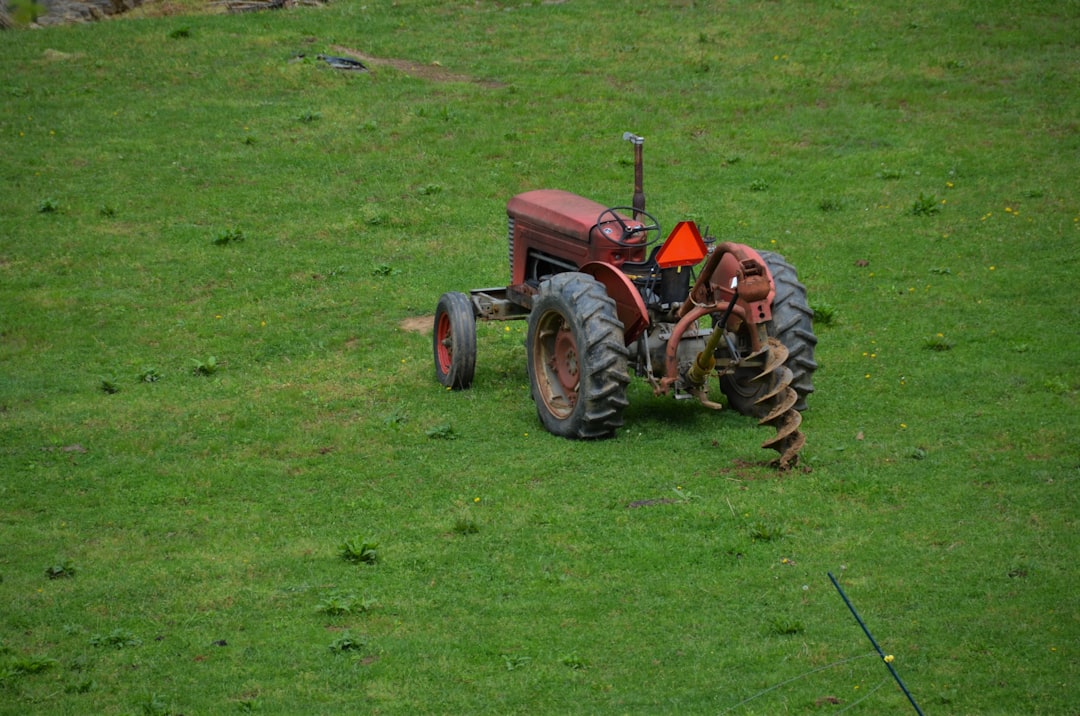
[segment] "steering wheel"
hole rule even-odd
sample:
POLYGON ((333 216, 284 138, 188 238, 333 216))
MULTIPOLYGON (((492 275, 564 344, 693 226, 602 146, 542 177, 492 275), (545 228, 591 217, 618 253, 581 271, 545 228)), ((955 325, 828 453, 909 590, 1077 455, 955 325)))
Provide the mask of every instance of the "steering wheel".
POLYGON ((622 247, 631 248, 640 248, 652 245, 661 238, 660 225, 656 218, 643 211, 637 211, 631 207, 618 206, 605 209, 597 219, 596 226, 604 237, 613 243, 622 247), (619 215, 619 210, 639 215, 640 219, 634 221, 642 226, 631 226, 626 219, 619 215), (618 225, 619 237, 614 236, 613 225, 618 225), (644 234, 644 240, 634 240, 640 234, 644 234))

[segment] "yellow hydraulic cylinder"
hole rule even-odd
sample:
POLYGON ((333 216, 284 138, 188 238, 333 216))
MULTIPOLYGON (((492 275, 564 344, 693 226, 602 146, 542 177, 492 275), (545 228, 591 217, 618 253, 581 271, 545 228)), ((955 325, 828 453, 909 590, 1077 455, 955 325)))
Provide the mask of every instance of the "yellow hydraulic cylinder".
POLYGON ((715 353, 726 328, 723 324, 718 324, 710 335, 705 347, 697 356, 687 372, 687 379, 693 386, 698 387, 704 385, 710 374, 714 371, 716 364, 715 353))

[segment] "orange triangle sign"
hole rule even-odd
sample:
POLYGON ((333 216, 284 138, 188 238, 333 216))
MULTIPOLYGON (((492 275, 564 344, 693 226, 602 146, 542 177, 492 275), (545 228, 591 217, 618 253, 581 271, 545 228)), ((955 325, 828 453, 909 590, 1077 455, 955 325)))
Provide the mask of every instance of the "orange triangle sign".
POLYGON ((699 263, 707 254, 707 250, 695 222, 689 221, 682 221, 677 224, 656 255, 656 261, 660 268, 668 268, 680 266, 689 266, 699 263))

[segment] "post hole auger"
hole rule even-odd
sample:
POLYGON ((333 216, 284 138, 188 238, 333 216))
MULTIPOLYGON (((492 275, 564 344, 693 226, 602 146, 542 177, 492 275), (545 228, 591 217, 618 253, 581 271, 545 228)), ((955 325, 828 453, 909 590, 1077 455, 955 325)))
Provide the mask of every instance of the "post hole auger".
MULTIPOLYGON (((797 464, 799 452, 805 443, 805 435, 798 430, 803 419, 795 406, 800 397, 792 386, 794 374, 786 365, 789 355, 787 347, 772 334, 774 328, 775 286, 765 258, 743 245, 723 242, 711 253, 690 293, 690 299, 679 311, 684 315, 676 329, 707 315, 714 318, 714 327, 704 348, 687 370, 684 377, 692 393, 711 408, 716 405, 703 399, 703 383, 715 368, 729 399, 740 412, 758 417, 761 425, 773 427, 778 434, 764 442, 762 448, 776 450, 780 455, 773 463, 779 468, 785 470, 797 464), (721 335, 725 342, 726 353, 719 352, 721 335)), ((674 352, 668 344, 669 374, 674 371, 674 352)))

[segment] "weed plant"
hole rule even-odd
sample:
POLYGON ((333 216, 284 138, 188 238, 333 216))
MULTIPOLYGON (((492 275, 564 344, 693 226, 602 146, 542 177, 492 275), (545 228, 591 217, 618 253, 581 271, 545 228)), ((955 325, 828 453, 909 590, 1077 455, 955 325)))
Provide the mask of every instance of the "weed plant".
POLYGON ((825 576, 835 573, 927 714, 1074 714, 1080 673, 1077 568, 1080 354, 1080 191, 1074 159, 1080 155, 1080 14, 1074 1, 899 2, 444 2, 345 2, 229 16, 218 4, 154 2, 109 23, 0 32, 0 682, 0 713, 476 713, 905 713, 909 707, 825 576), (561 187, 612 205, 629 203, 633 177, 624 130, 645 136, 647 206, 667 227, 691 217, 717 237, 784 254, 820 308, 817 387, 804 418, 804 469, 777 475, 759 446, 769 432, 739 414, 654 397, 647 384, 632 382, 625 427, 610 441, 569 443, 542 431, 529 396, 522 322, 479 325, 477 376, 471 391, 444 391, 433 378, 429 325, 440 293, 507 283, 505 201, 520 190, 561 187), (360 527, 357 551, 378 534, 378 564, 351 564, 339 547, 360 527), (319 54, 369 57, 370 72, 341 72, 315 59, 319 54))

